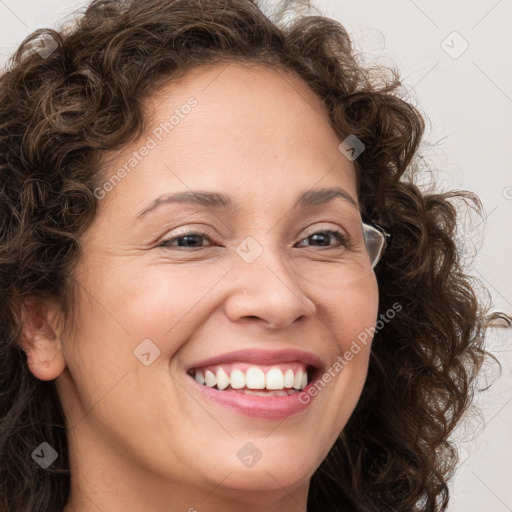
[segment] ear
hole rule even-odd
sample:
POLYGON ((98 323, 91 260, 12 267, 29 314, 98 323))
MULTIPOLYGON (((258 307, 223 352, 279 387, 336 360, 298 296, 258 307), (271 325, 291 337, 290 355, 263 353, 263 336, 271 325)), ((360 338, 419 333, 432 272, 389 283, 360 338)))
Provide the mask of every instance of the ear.
POLYGON ((58 310, 57 306, 46 301, 34 299, 25 299, 22 306, 22 324, 21 345, 27 356, 27 361, 30 371, 36 378, 46 381, 56 379, 64 370, 66 365, 62 349, 61 341, 57 334, 56 321, 58 310))

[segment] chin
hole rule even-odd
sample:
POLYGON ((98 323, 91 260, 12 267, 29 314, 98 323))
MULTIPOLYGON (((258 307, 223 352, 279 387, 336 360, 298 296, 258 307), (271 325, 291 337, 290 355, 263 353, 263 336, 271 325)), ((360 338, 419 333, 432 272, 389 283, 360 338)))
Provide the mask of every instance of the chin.
MULTIPOLYGON (((278 490, 285 488, 292 488, 308 480, 314 472, 316 468, 294 468, 291 463, 286 463, 278 464, 274 461, 269 461, 265 464, 261 459, 253 468, 249 469, 239 467, 227 464, 223 476, 227 476, 230 471, 231 473, 224 483, 223 486, 238 490, 250 492, 253 491, 258 492, 278 490)), ((222 478, 221 471, 217 469, 214 479, 217 483, 222 478)))
POLYGON ((218 457, 209 461, 209 478, 217 483, 229 475, 225 482, 226 486, 235 489, 253 491, 274 490, 296 486, 308 480, 316 470, 325 454, 313 454, 311 445, 302 441, 299 448, 296 442, 290 442, 288 447, 285 439, 277 435, 274 439, 259 438, 253 441, 235 441, 236 449, 226 447, 224 453, 209 453, 218 457))

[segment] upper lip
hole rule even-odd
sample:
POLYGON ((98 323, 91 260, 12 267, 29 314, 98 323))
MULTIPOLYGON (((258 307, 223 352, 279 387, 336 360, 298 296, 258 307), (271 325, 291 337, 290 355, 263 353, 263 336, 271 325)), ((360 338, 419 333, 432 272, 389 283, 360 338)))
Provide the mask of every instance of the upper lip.
POLYGON ((245 349, 219 355, 199 361, 187 367, 187 371, 203 367, 225 363, 240 362, 245 362, 257 365, 265 365, 280 364, 290 362, 300 362, 312 366, 316 369, 322 368, 322 362, 320 358, 313 353, 294 349, 287 349, 274 351, 259 349, 245 349))

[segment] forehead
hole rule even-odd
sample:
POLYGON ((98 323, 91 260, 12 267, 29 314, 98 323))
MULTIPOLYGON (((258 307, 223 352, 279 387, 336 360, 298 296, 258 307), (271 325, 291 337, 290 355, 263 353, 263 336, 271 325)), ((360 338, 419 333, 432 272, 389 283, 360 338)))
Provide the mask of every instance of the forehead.
POLYGON ((200 146, 203 153, 220 151, 232 153, 237 148, 248 156, 256 154, 260 157, 271 151, 278 154, 291 149, 300 152, 303 147, 308 147, 322 139, 337 148, 337 138, 331 125, 328 113, 321 99, 293 72, 258 64, 236 63, 227 63, 219 65, 195 68, 180 78, 160 88, 145 100, 145 113, 148 126, 164 128, 164 142, 177 151, 181 148, 187 150, 185 138, 196 149, 200 146), (222 143, 223 147, 213 146, 212 142, 222 143), (190 108, 192 102, 195 106, 190 108))
POLYGON ((332 127, 324 103, 292 72, 256 65, 228 63, 214 66, 195 68, 180 78, 161 87, 144 102, 147 130, 139 140, 118 152, 108 163, 105 174, 114 173, 151 139, 151 150, 140 160, 122 183, 109 195, 113 198, 123 190, 125 198, 135 192, 138 211, 160 195, 191 190, 225 190, 229 195, 259 200, 259 205, 273 204, 277 201, 294 202, 300 192, 314 187, 319 188, 342 185, 357 201, 354 166, 338 150, 340 139, 332 127))
POLYGON ((215 100, 218 105, 224 104, 231 104, 235 107, 254 110, 262 103, 273 103, 276 108, 292 108, 296 110, 298 106, 297 102, 299 98, 313 110, 325 116, 326 112, 323 102, 303 80, 294 71, 279 66, 256 62, 238 61, 229 61, 224 63, 198 65, 174 77, 164 78, 158 87, 146 100, 146 105, 161 107, 167 102, 177 99, 183 93, 194 93, 198 100, 209 101, 215 100))

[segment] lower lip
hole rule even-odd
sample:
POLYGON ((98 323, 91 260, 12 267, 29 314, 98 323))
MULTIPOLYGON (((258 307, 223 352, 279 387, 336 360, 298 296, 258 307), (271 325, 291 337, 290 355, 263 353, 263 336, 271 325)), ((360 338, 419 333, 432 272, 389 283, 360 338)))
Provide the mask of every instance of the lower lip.
POLYGON ((303 411, 310 405, 313 398, 308 392, 310 387, 313 387, 314 381, 310 383, 303 390, 288 396, 272 396, 264 397, 246 394, 235 391, 221 391, 199 384, 191 377, 192 381, 199 391, 210 400, 220 405, 230 408, 235 411, 242 414, 253 417, 269 419, 283 419, 303 411), (301 394, 303 398, 303 403, 298 399, 301 394))

